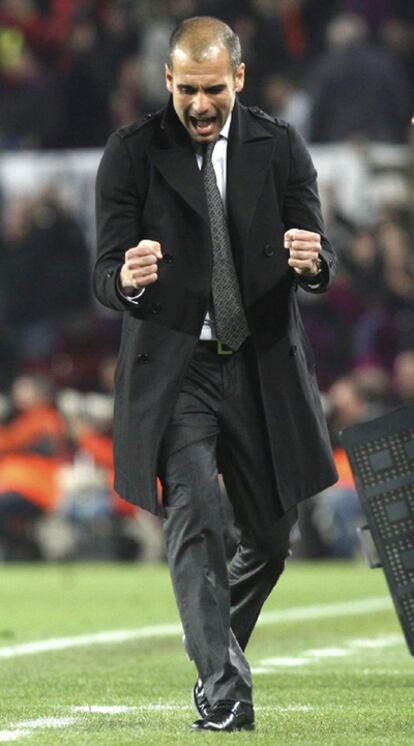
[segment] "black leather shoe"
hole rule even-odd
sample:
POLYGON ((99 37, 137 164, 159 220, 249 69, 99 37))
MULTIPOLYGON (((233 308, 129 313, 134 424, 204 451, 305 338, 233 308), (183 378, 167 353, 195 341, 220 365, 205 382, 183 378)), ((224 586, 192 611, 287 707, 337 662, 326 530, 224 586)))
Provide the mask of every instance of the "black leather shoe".
POLYGON ((193 705, 197 713, 202 719, 206 719, 210 712, 211 708, 210 704, 207 698, 202 680, 198 679, 195 684, 193 688, 192 695, 192 699, 193 705))
POLYGON ((244 702, 222 701, 213 706, 206 718, 195 722, 192 726, 192 730, 197 731, 231 732, 241 730, 254 730, 254 711, 252 705, 244 702))

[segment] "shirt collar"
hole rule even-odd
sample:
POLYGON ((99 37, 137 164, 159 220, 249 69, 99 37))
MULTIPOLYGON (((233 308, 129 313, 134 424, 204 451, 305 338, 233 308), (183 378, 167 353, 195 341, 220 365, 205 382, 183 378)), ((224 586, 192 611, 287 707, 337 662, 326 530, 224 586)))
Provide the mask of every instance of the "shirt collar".
POLYGON ((225 138, 227 141, 229 137, 229 133, 232 117, 232 113, 230 113, 220 133, 220 137, 225 138))

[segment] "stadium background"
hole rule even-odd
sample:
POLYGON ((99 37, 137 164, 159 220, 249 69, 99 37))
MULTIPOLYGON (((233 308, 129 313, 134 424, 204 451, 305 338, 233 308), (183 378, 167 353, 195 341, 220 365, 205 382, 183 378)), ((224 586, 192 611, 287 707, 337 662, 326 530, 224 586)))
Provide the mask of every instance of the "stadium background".
POLYGON ((2 329, 0 348, 0 552, 4 560, 88 556, 127 558, 163 556, 158 527, 151 518, 132 509, 111 493, 111 440, 112 378, 120 320, 97 307, 90 294, 90 271, 94 250, 93 181, 102 150, 110 131, 163 105, 166 98, 163 76, 170 32, 183 16, 212 13, 230 22, 241 37, 248 80, 241 99, 295 124, 309 143, 319 174, 321 194, 329 234, 341 258, 341 270, 336 286, 327 296, 302 297, 305 324, 316 353, 318 374, 341 475, 339 484, 303 507, 297 555, 353 557, 357 551, 354 527, 360 516, 351 476, 336 438, 339 429, 414 400, 414 263, 413 240, 413 136, 409 127, 414 84, 414 10, 409 2, 338 0, 253 0, 246 2, 179 0, 147 2, 88 2, 4 0, 0 4, 0 185, 1 193, 0 318, 2 329))
MULTIPOLYGON (((318 169, 321 194, 329 234, 340 255, 341 269, 336 286, 327 295, 301 299, 305 324, 315 349, 317 369, 341 478, 337 486, 304 505, 292 561, 259 622, 248 654, 255 674, 258 729, 254 737, 269 746, 280 742, 287 746, 412 746, 412 667, 381 571, 371 572, 361 562, 354 526, 362 520, 353 481, 338 442, 339 429, 378 415, 402 403, 414 404, 414 230, 413 199, 414 5, 407 0, 0 0, 0 742, 118 746, 136 743, 185 746, 193 717, 189 700, 194 673, 185 658, 157 520, 121 502, 112 491, 111 415, 113 374, 120 320, 97 306, 90 293, 90 272, 94 254, 93 187, 96 169, 109 132, 161 106, 165 100, 163 72, 169 33, 182 17, 209 13, 229 21, 241 36, 248 81, 241 99, 295 124, 307 140, 318 169)), ((229 515, 229 554, 235 544, 229 515)))

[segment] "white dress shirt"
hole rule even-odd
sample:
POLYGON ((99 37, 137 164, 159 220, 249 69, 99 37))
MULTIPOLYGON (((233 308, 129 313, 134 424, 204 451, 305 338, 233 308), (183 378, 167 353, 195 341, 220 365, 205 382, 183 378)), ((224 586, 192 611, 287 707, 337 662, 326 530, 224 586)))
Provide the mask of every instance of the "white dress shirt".
MULTIPOLYGON (((227 214, 227 152, 229 132, 230 128, 232 115, 230 114, 221 132, 213 150, 212 161, 216 177, 218 188, 223 201, 225 213, 227 214)), ((217 339, 214 321, 210 312, 208 310, 206 315, 200 336, 200 339, 207 340, 213 340, 217 339)), ((146 288, 143 288, 135 294, 129 296, 122 294, 127 300, 133 304, 137 304, 137 300, 145 292, 146 288)), ((197 148, 195 155, 199 169, 201 170, 203 163, 203 156, 201 148, 197 148)))

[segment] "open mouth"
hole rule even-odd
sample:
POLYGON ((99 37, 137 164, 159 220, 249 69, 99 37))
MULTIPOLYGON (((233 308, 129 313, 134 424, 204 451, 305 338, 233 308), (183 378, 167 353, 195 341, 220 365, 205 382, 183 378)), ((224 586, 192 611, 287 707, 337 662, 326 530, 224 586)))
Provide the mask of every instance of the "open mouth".
POLYGON ((189 118, 193 129, 201 136, 208 136, 214 132, 217 121, 217 117, 203 118, 198 119, 198 118, 191 116, 189 118))

